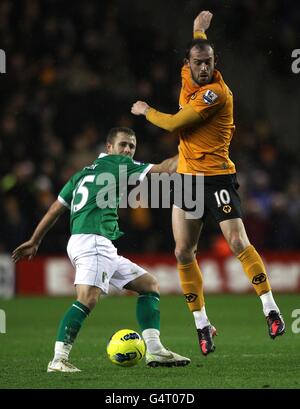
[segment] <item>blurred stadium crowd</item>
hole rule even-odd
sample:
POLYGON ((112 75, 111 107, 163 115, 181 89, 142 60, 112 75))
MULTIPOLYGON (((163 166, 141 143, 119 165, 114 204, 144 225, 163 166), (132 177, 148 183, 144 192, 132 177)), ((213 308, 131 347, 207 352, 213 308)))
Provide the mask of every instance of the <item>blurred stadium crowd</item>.
MULTIPOLYGON (((136 131, 138 139, 137 160, 155 163, 177 152, 177 138, 131 115, 130 108, 135 99, 143 100, 165 112, 176 112, 180 85, 180 68, 184 54, 184 46, 191 37, 193 19, 201 9, 210 9, 215 15, 209 37, 215 42, 220 58, 220 68, 235 97, 235 119, 237 127, 231 150, 231 157, 236 163, 246 226, 250 239, 258 249, 283 250, 300 248, 300 192, 299 145, 292 134, 285 133, 275 124, 287 122, 265 105, 264 94, 280 92, 270 84, 281 84, 284 76, 285 93, 292 99, 293 78, 290 72, 290 54, 296 43, 293 27, 300 21, 299 11, 287 7, 280 9, 286 2, 244 0, 227 2, 171 1, 78 1, 38 0, 18 1, 2 0, 0 4, 0 47, 7 53, 7 74, 1 75, 0 136, 0 192, 2 221, 0 225, 0 252, 8 252, 30 236, 35 225, 55 198, 62 186, 74 172, 95 159, 99 152, 104 151, 106 134, 111 127, 128 126, 136 131), (251 80, 258 72, 253 73, 253 66, 262 68, 263 77, 256 78, 264 87, 252 90, 251 80), (243 78, 235 74, 243 66, 243 78)), ((169 209, 130 209, 120 211, 120 227, 127 235, 118 242, 119 251, 148 252, 164 252, 173 250, 170 215, 169 209)), ((49 233, 40 249, 40 254, 64 252, 69 233, 68 219, 66 215, 49 233)), ((209 222, 200 241, 200 249, 222 250, 218 227, 209 222)), ((286 105, 284 98, 278 104, 286 105)))

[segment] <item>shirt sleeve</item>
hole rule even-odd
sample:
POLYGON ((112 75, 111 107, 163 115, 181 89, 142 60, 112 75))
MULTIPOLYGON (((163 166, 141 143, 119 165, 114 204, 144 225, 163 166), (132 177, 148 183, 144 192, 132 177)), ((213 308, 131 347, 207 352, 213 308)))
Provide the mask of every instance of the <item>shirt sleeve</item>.
POLYGON ((205 120, 212 115, 217 111, 225 104, 226 100, 226 95, 224 91, 218 85, 217 87, 212 84, 207 86, 196 94, 194 99, 190 99, 189 104, 198 114, 201 118, 201 120, 205 120))
POLYGON ((197 31, 194 31, 193 35, 193 39, 202 39, 206 40, 207 38, 206 34, 204 33, 206 32, 195 30, 197 31))
POLYGON ((184 127, 192 126, 193 125, 201 120, 198 114, 193 107, 188 104, 187 103, 180 111, 173 115, 169 114, 163 113, 152 108, 147 111, 146 117, 148 121, 157 126, 170 132, 175 131, 184 127))
POLYGON ((136 161, 130 160, 132 159, 127 158, 127 176, 130 177, 130 176, 135 174, 138 176, 138 180, 141 182, 143 181, 147 174, 154 165, 154 164, 145 163, 141 163, 136 161))
POLYGON ((73 198, 74 184, 72 179, 70 179, 64 186, 60 192, 58 196, 58 201, 62 204, 69 209, 71 208, 71 203, 73 198))

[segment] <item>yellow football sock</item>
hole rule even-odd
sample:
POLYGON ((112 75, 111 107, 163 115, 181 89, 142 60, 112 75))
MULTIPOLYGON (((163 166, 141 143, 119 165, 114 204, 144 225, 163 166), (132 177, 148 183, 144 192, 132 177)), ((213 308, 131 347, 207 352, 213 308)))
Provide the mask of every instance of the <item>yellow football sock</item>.
POLYGON ((258 296, 260 296, 270 291, 271 289, 270 285, 263 262, 260 256, 252 245, 250 245, 241 253, 236 257, 241 261, 243 268, 245 272, 249 278, 258 296))
POLYGON ((203 283, 202 274, 197 262, 196 259, 192 262, 187 264, 178 264, 178 268, 180 281, 182 289, 186 299, 186 301, 191 312, 200 310, 204 306, 203 283))

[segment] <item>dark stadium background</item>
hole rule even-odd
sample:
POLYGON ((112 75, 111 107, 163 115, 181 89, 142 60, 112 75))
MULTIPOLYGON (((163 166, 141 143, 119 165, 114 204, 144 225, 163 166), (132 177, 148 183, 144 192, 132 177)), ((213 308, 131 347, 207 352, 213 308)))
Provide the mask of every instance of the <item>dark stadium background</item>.
MULTIPOLYGON (((165 112, 176 112, 180 80, 180 70, 185 44, 191 39, 193 19, 201 9, 208 9, 214 13, 209 39, 214 43, 219 57, 219 66, 226 81, 234 93, 236 130, 230 154, 237 166, 245 215, 245 223, 251 240, 258 249, 295 250, 300 249, 300 195, 299 140, 300 118, 299 114, 300 76, 291 72, 292 50, 300 47, 298 26, 300 9, 293 2, 279 1, 142 1, 73 1, 42 0, 16 1, 2 0, 0 6, 0 47, 5 50, 7 59, 7 73, 1 75, 0 114, 0 189, 2 222, 0 226, 0 251, 7 253, 29 237, 35 225, 55 198, 61 187, 73 172, 92 161, 103 148, 107 131, 113 126, 127 126, 135 129, 139 141, 135 159, 155 163, 177 152, 177 138, 130 114, 130 107, 135 100, 142 99, 165 112)), ((118 242, 119 251, 152 252, 170 252, 173 248, 169 210, 146 210, 122 210, 120 225, 127 235, 118 242)), ((67 216, 45 238, 38 254, 59 253, 64 252, 69 232, 67 216)), ((215 249, 219 242, 219 229, 209 223, 202 236, 199 249, 215 249)))
MULTIPOLYGON (((300 75, 292 72, 292 51, 300 48, 300 9, 296 1, 272 0, 201 1, 197 0, 73 0, 0 0, 0 48, 6 52, 6 74, 0 74, 0 319, 0 388, 102 388, 104 393, 111 389, 162 388, 239 388, 248 389, 299 388, 300 274, 300 114, 300 75), (66 246, 69 235, 69 224, 67 215, 47 234, 35 259, 13 265, 10 254, 15 247, 29 238, 35 226, 55 199, 62 186, 74 172, 93 161, 104 148, 106 134, 111 127, 126 126, 134 129, 138 137, 137 160, 156 163, 177 152, 177 138, 130 114, 131 103, 141 99, 165 112, 177 112, 181 68, 185 44, 191 39, 193 20, 202 9, 215 13, 207 36, 214 43, 218 57, 218 66, 234 95, 236 130, 231 148, 231 156, 237 167, 246 228, 251 241, 264 257, 276 299, 286 322, 286 334, 273 342, 269 337, 260 303, 236 259, 232 257, 217 227, 209 221, 203 232, 199 245, 199 261, 203 270, 207 309, 213 324, 217 327, 216 352, 206 359, 199 353, 193 320, 181 294, 176 268, 170 209, 121 209, 120 224, 126 235, 115 243, 122 255, 130 254, 137 263, 155 268, 161 291, 162 340, 168 348, 191 358, 192 364, 185 368, 157 368, 154 372, 142 363, 130 370, 112 365, 106 357, 106 344, 113 332, 124 327, 138 329, 135 314, 135 297, 102 297, 73 348, 71 361, 83 371, 72 376, 49 377, 45 370, 51 357, 58 322, 74 298, 74 272, 66 257, 66 246)), ((202 392, 197 403, 203 403, 202 392)))

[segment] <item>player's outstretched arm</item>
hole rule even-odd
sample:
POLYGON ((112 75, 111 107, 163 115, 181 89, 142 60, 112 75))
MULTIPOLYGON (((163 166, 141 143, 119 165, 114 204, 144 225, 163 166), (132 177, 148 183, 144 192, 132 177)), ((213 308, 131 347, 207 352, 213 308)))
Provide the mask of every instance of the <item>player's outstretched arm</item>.
POLYGON ((177 155, 167 159, 163 161, 159 164, 154 165, 150 170, 149 173, 167 173, 171 174, 176 172, 178 163, 178 153, 177 155))
POLYGON ((131 109, 131 113, 137 116, 141 115, 145 115, 145 117, 147 112, 150 108, 150 107, 146 102, 142 101, 138 101, 133 104, 131 109))
POLYGON ((202 120, 201 116, 189 105, 184 106, 179 112, 173 115, 160 112, 151 107, 145 102, 141 101, 138 101, 132 105, 131 112, 135 115, 144 115, 148 121, 157 126, 170 132, 173 132, 185 127, 191 126, 202 120))
POLYGON ((30 240, 25 242, 15 249, 12 254, 12 258, 14 262, 17 262, 23 258, 27 257, 30 259, 35 256, 42 240, 45 235, 49 230, 56 222, 60 216, 60 215, 64 213, 66 209, 57 199, 51 206, 36 228, 30 240))
MULTIPOLYGON (((158 111, 151 107, 144 101, 136 101, 131 108, 131 113, 138 116, 144 115, 148 121, 157 126, 170 132, 173 132, 186 127, 192 126, 205 119, 205 118, 194 110, 191 106, 187 104, 177 113, 173 115, 158 111)), ((206 39, 205 31, 209 28, 213 14, 208 11, 203 11, 198 14, 193 23, 193 32, 194 38, 202 38, 206 39)))
POLYGON ((206 31, 210 26, 210 25, 213 15, 211 12, 207 11, 203 11, 198 14, 193 23, 193 35, 194 39, 201 38, 205 39, 207 38, 205 33, 206 31))

